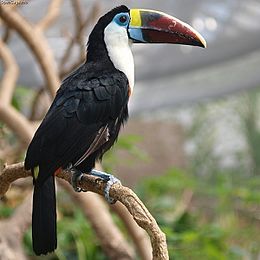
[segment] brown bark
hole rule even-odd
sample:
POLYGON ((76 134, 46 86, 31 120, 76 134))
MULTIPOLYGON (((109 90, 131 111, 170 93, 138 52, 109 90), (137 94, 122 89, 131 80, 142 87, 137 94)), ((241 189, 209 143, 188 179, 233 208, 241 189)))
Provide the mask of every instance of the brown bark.
POLYGON ((6 24, 17 32, 25 41, 28 45, 30 49, 35 56, 41 68, 46 80, 46 85, 50 92, 52 96, 54 96, 60 84, 60 80, 58 76, 56 65, 52 52, 45 37, 44 37, 41 27, 33 26, 16 11, 11 9, 4 5, 0 5, 0 16, 6 24))
POLYGON ((5 43, 0 39, 0 58, 3 62, 3 64, 5 72, 2 78, 1 83, 0 92, 1 102, 1 106, 9 104, 12 98, 15 87, 16 81, 19 73, 19 69, 15 59, 11 52, 5 43))
POLYGON ((39 30, 43 31, 47 29, 56 19, 58 16, 60 12, 60 9, 62 2, 63 4, 63 0, 54 0, 56 1, 51 1, 48 7, 48 10, 45 16, 38 22, 36 26, 37 26, 39 30))
POLYGON ((128 232, 132 238, 139 256, 140 256, 142 260, 148 260, 152 259, 152 249, 149 237, 145 231, 137 225, 130 213, 122 203, 117 203, 113 205, 111 205, 112 208, 115 212, 121 219, 125 225, 125 228, 126 226, 128 232))
POLYGON ((103 248, 105 253, 110 259, 117 260, 130 259, 134 259, 134 253, 126 242, 121 232, 118 228, 114 223, 111 217, 108 207, 102 199, 97 194, 93 193, 86 193, 88 194, 80 193, 76 193, 68 183, 63 181, 59 182, 66 191, 70 194, 72 199, 82 208, 83 212, 87 219, 91 220, 90 223, 93 229, 96 233, 100 240, 101 247, 103 248))
POLYGON ((0 40, 0 57, 3 63, 5 71, 1 80, 0 85, 0 117, 8 126, 11 129, 24 141, 29 141, 33 133, 33 129, 30 125, 28 120, 20 113, 17 111, 10 105, 19 71, 16 61, 11 52, 5 43, 0 40))
MULTIPOLYGON (((160 229, 155 220, 147 209, 134 192, 130 189, 119 184, 113 184, 110 190, 110 196, 124 204, 138 225, 145 229, 150 237, 153 250, 153 259, 169 259, 167 248, 166 239, 165 235, 160 229)), ((14 179, 22 178, 24 177, 31 176, 31 172, 24 169, 23 163, 19 163, 9 166, 5 166, 5 167, 0 176, 0 196, 4 194, 14 179)), ((87 174, 85 174, 82 179, 77 185, 85 190, 94 192, 103 196, 106 183, 98 178, 87 174)), ((62 171, 56 176, 70 182, 71 180, 71 173, 67 171, 62 171)))

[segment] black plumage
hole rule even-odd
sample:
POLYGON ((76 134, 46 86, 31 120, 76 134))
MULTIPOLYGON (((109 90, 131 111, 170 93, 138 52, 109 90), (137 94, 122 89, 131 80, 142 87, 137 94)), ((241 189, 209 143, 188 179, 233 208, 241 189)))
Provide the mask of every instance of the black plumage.
POLYGON ((121 126, 128 117, 128 111, 127 107, 129 90, 129 85, 128 80, 125 74, 115 68, 108 55, 104 41, 104 29, 117 13, 129 11, 125 6, 121 6, 112 10, 100 19, 89 37, 88 48, 87 61, 83 64, 63 81, 50 108, 43 121, 36 132, 28 148, 25 161, 25 168, 32 170, 34 177, 33 220, 32 224, 33 242, 33 247, 36 254, 45 254, 54 250, 57 246, 56 229, 56 208, 54 174, 59 168, 65 168, 72 164, 76 169, 87 173, 93 168, 96 160, 101 158, 104 153, 111 147, 116 140, 121 126), (39 171, 37 173, 36 166, 39 171))
POLYGON ((28 149, 25 164, 26 169, 32 169, 39 165, 40 171, 44 164, 45 172, 38 174, 37 182, 42 183, 60 167, 65 168, 70 164, 75 164, 80 157, 88 150, 100 130, 107 126, 109 134, 109 140, 89 153, 93 156, 82 165, 78 165, 78 169, 85 172, 90 171, 94 166, 95 160, 101 157, 106 150, 113 144, 117 137, 121 124, 127 119, 128 115, 127 105, 128 101, 128 81, 125 75, 112 66, 104 66, 104 69, 98 73, 95 71, 91 72, 94 68, 92 62, 83 65, 65 80, 58 91, 53 103, 42 123, 36 132, 34 137, 28 149))

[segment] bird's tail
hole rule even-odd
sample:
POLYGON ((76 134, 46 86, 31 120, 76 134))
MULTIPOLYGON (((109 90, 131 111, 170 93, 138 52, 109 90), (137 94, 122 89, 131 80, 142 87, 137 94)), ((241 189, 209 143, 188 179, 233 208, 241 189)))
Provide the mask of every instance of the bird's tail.
POLYGON ((57 242, 56 211, 56 206, 55 183, 54 176, 50 176, 43 184, 39 184, 36 180, 34 187, 33 201, 32 224, 32 233, 33 249, 36 255, 46 254, 55 250, 57 246, 57 242))

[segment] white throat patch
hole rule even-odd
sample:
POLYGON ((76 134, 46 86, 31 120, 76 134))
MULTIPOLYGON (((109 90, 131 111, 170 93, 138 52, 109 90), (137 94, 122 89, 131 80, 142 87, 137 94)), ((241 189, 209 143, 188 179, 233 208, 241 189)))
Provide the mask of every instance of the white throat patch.
POLYGON ((131 43, 129 39, 125 28, 118 25, 114 22, 112 22, 105 28, 104 33, 104 39, 108 53, 109 56, 112 62, 116 69, 117 69, 124 73, 128 79, 131 91, 131 93, 133 92, 134 84, 134 62, 132 52, 130 47, 131 43))

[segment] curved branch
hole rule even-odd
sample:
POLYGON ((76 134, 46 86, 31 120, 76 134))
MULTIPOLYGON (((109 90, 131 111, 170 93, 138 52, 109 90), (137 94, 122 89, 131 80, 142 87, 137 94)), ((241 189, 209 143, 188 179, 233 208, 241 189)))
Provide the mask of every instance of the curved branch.
POLYGON ((75 22, 76 27, 80 27, 82 24, 83 17, 82 14, 82 7, 80 1, 81 0, 71 0, 72 7, 74 12, 74 16, 75 22))
POLYGON ((19 69, 14 57, 10 50, 2 40, 0 38, 0 59, 2 59, 5 71, 0 84, 0 92, 1 106, 5 105, 10 104, 12 98, 19 72, 19 69))
POLYGON ((59 64, 60 70, 59 75, 60 73, 60 78, 62 78, 68 74, 70 72, 76 69, 79 65, 83 63, 86 58, 86 50, 84 42, 84 34, 88 25, 92 22, 97 19, 99 12, 100 9, 99 2, 95 2, 91 9, 88 16, 84 19, 83 18, 81 10, 82 8, 80 4, 80 1, 71 0, 72 5, 74 13, 75 23, 75 32, 73 36, 74 37, 69 37, 69 41, 66 49, 61 59, 59 64), (78 57, 77 60, 68 66, 65 66, 71 55, 73 48, 76 44, 79 44, 80 48, 80 52, 78 57))
POLYGON ((111 205, 112 210, 120 217, 124 224, 134 243, 139 256, 143 260, 150 260, 152 257, 152 249, 149 237, 145 231, 136 224, 136 223, 129 212, 126 208, 122 203, 117 203, 113 205, 111 205))
POLYGON ((39 30, 46 30, 54 21, 58 16, 60 12, 61 5, 63 1, 64 0, 54 0, 56 1, 51 1, 51 3, 49 5, 48 10, 46 14, 43 18, 44 19, 40 20, 36 26, 37 26, 39 30))
POLYGON ((43 34, 41 30, 38 29, 32 25, 26 20, 17 12, 3 5, 0 5, 0 16, 6 24, 12 28, 21 35, 21 36, 29 46, 39 63, 46 80, 46 84, 52 96, 55 96, 56 91, 60 83, 60 79, 59 79, 55 64, 56 64, 51 50, 46 39, 43 34))
POLYGON ((0 58, 3 62, 5 69, 3 76, 0 83, 0 116, 1 120, 5 122, 24 142, 29 142, 34 131, 26 117, 25 117, 14 108, 10 105, 14 90, 19 71, 17 64, 10 50, 2 40, 0 40, 0 58))
POLYGON ((14 133, 18 135, 21 140, 26 143, 29 143, 35 131, 34 127, 33 126, 24 115, 20 113, 13 107, 11 105, 3 106, 2 107, 0 103, 0 118, 10 129, 14 131, 14 133))
POLYGON ((0 40, 0 58, 2 59, 5 69, 3 76, 0 83, 0 117, 22 140, 26 142, 30 141, 32 135, 34 131, 29 122, 25 117, 14 108, 10 105, 19 71, 17 64, 10 50, 2 40, 0 40))
POLYGON ((87 219, 89 220, 92 227, 95 232, 100 239, 100 244, 106 255, 110 259, 120 259, 129 260, 134 259, 134 253, 132 249, 126 241, 123 236, 121 232, 112 219, 108 208, 104 201, 101 198, 101 197, 94 193, 90 193, 84 194, 75 192, 72 188, 70 184, 65 181, 60 180, 59 183, 70 195, 74 202, 78 204, 82 210, 87 219))
MULTIPOLYGON (((168 253, 167 249, 166 238, 165 234, 161 231, 153 217, 147 209, 134 192, 130 189, 119 184, 113 184, 110 190, 110 196, 124 204, 136 222, 139 226, 146 230, 146 231, 150 237, 153 250, 153 259, 169 259, 168 253)), ((26 177, 31 176, 31 172, 24 169, 23 163, 18 163, 13 165, 5 166, 0 177, 0 196, 4 195, 13 181, 17 179, 26 177)), ((90 175, 85 174, 81 181, 77 184, 82 188, 86 190, 91 191, 103 195, 106 183, 100 179, 90 175)), ((66 171, 62 171, 56 176, 70 182, 71 180, 71 176, 70 172, 66 171)))

